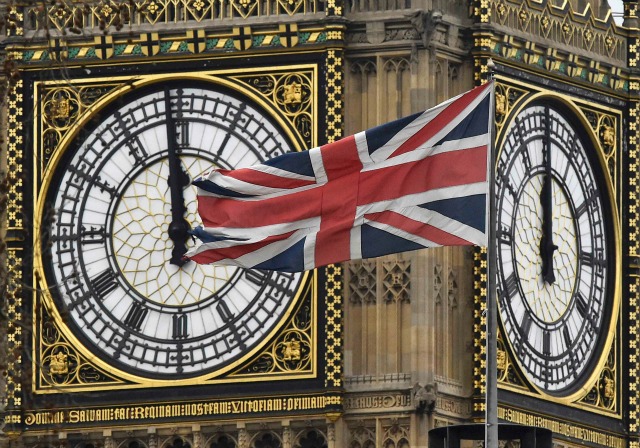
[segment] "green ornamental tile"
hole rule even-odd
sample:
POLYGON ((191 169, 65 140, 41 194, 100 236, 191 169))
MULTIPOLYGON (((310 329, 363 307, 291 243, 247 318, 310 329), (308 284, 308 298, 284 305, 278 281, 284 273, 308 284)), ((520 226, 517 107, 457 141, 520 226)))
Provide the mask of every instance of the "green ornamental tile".
POLYGON ((159 46, 160 48, 160 53, 167 53, 170 49, 173 43, 174 42, 161 42, 159 46))

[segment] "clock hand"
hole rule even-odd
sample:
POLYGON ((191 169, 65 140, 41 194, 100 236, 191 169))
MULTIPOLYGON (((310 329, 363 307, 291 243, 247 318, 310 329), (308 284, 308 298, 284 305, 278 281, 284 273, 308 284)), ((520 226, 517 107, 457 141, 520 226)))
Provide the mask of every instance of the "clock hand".
POLYGON ((170 190, 172 220, 168 228, 168 234, 174 244, 170 261, 171 264, 181 266, 189 261, 183 257, 187 250, 186 243, 189 236, 190 225, 184 217, 186 212, 183 190, 189 183, 189 177, 182 167, 178 154, 175 124, 171 111, 170 91, 168 86, 165 91, 166 127, 167 131, 168 147, 169 175, 168 182, 170 190))
POLYGON ((546 148, 545 157, 545 170, 543 183, 540 195, 540 200, 542 208, 542 236, 540 242, 540 253, 542 264, 542 276, 544 281, 551 286, 555 281, 555 277, 553 263, 553 255, 558 246, 553 243, 552 199, 552 193, 551 160, 549 140, 549 130, 547 125, 546 130, 546 136, 544 144, 546 148))

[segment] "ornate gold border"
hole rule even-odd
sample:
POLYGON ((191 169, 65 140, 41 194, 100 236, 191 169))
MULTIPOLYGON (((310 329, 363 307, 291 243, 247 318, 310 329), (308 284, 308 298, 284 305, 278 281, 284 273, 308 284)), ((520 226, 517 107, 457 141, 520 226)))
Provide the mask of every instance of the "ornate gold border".
MULTIPOLYGON (((627 202, 628 250, 630 272, 628 282, 628 315, 628 338, 627 345, 629 364, 628 380, 630 385, 634 385, 627 393, 627 401, 629 417, 629 433, 634 435, 629 447, 637 448, 640 444, 637 434, 640 428, 640 391, 637 386, 640 381, 640 372, 638 366, 640 350, 640 238, 639 224, 640 188, 640 103, 637 99, 640 88, 640 79, 637 75, 631 80, 629 88, 630 97, 627 116, 628 124, 628 164, 629 169, 628 190, 626 197, 627 202)), ((628 37, 627 58, 628 67, 640 67, 640 40, 635 33, 628 37)), ((637 27, 639 13, 637 4, 624 2, 624 16, 637 27)))
MULTIPOLYGON (((34 160, 34 170, 43 172, 41 176, 34 176, 34 190, 35 216, 41 216, 44 205, 44 193, 47 189, 53 172, 60 161, 64 151, 58 148, 66 148, 82 127, 96 112, 116 98, 129 91, 152 83, 175 79, 186 79, 203 80, 231 88, 252 99, 272 114, 298 148, 302 150, 305 140, 316 142, 318 115, 317 99, 318 69, 317 64, 287 66, 286 73, 290 74, 296 71, 309 73, 310 90, 313 100, 307 112, 310 123, 309 134, 306 139, 294 130, 286 113, 282 113, 274 95, 266 95, 244 81, 237 74, 237 70, 220 70, 190 74, 180 73, 164 75, 152 75, 106 78, 87 80, 70 80, 71 84, 77 89, 91 85, 109 86, 95 100, 79 107, 79 113, 73 124, 61 132, 47 163, 38 165, 38 160, 34 160), (41 184, 37 181, 40 177, 44 179, 41 184)), ((42 303, 57 323, 65 342, 76 349, 78 354, 85 359, 92 361, 98 370, 112 372, 113 377, 131 383, 105 386, 100 389, 176 386, 224 382, 255 381, 255 375, 239 375, 232 378, 218 379, 220 375, 237 369, 250 358, 265 349, 270 350, 265 345, 269 338, 241 359, 223 369, 199 377, 182 380, 153 380, 119 371, 95 356, 77 340, 68 327, 64 325, 45 284, 43 272, 41 242, 34 236, 40 234, 41 223, 35 223, 33 241, 34 249, 34 289, 42 291, 42 303)), ((318 344, 315 320, 317 312, 317 285, 315 279, 311 288, 313 316, 311 350, 312 362, 308 369, 304 369, 300 372, 287 372, 277 375, 277 379, 310 378, 317 376, 317 352, 318 344)), ((302 291, 299 291, 279 326, 273 330, 272 335, 283 329, 283 323, 287 322, 300 302, 302 291)), ((262 74, 285 73, 282 67, 245 69, 244 74, 262 74)), ((40 119, 44 121, 44 114, 37 114, 34 118, 34 129, 40 129, 44 127, 40 119)), ((66 387, 56 387, 48 391, 36 390, 40 393, 70 392, 66 387)), ((55 85, 51 82, 36 82, 36 89, 55 85)), ((82 391, 96 388, 88 385, 84 387, 73 387, 72 391, 82 391)), ((303 284, 309 281, 313 273, 304 273, 303 284)), ((34 384, 37 384, 36 369, 32 371, 34 384)), ((34 335, 34 351, 39 346, 34 335)), ((36 97, 34 105, 37 111, 39 105, 36 97)), ((38 300, 34 293, 34 308, 38 300)))
MULTIPOLYGON (((607 174, 606 194, 612 207, 612 217, 614 236, 615 272, 614 276, 615 280, 613 295, 613 311, 603 350, 596 366, 587 380, 580 389, 569 395, 562 397, 547 394, 531 384, 528 385, 536 392, 527 391, 520 388, 514 388, 505 383, 499 383, 500 388, 512 390, 519 393, 539 397, 549 401, 610 415, 611 411, 578 402, 589 393, 598 379, 610 353, 621 318, 622 268, 621 211, 617 195, 620 191, 620 186, 616 184, 617 178, 611 174, 609 161, 612 157, 611 152, 605 149, 599 135, 596 135, 590 123, 585 114, 585 110, 595 110, 609 114, 617 119, 617 141, 620 142, 622 119, 622 111, 598 105, 551 90, 539 88, 524 82, 516 81, 505 77, 497 76, 496 90, 513 86, 528 93, 519 97, 516 103, 510 108, 508 120, 501 123, 501 128, 496 137, 496 146, 499 152, 500 144, 504 140, 508 124, 527 104, 542 98, 553 98, 560 101, 569 108, 587 130, 588 137, 597 151, 597 155, 603 172, 607 174)), ((616 170, 621 166, 619 149, 614 157, 616 170)), ((621 392, 619 369, 616 381, 618 385, 618 398, 621 392)), ((620 415, 620 408, 613 415, 620 415)), ((617 359, 622 359, 620 352, 617 359)))
POLYGON ((24 325, 29 319, 23 313, 23 298, 25 294, 23 266, 25 257, 30 255, 23 250, 23 240, 28 223, 24 219, 25 198, 23 193, 24 181, 24 168, 23 111, 23 80, 18 80, 9 89, 7 97, 7 172, 8 186, 5 228, 7 232, 6 243, 6 258, 0 261, 6 263, 7 284, 5 300, 7 325, 6 330, 6 378, 5 389, 2 393, 6 400, 7 413, 3 420, 7 425, 4 430, 6 434, 14 433, 13 425, 19 425, 22 419, 21 414, 16 411, 21 408, 22 402, 23 370, 25 366, 23 359, 23 346, 28 330, 24 325))
MULTIPOLYGON (((332 387, 342 387, 343 363, 342 353, 343 345, 343 315, 342 302, 343 269, 341 265, 330 265, 325 268, 326 282, 325 286, 326 294, 326 335, 327 343, 325 374, 325 386, 332 387)), ((344 49, 329 49, 326 56, 326 90, 326 105, 327 117, 326 140, 328 144, 334 142, 343 137, 343 111, 344 49)), ((331 0, 330 5, 337 9, 339 0, 331 0)))
POLYGON ((529 409, 525 409, 513 407, 498 406, 498 417, 506 422, 543 428, 551 430, 554 434, 579 440, 591 444, 593 443, 612 448, 625 448, 627 442, 625 437, 618 434, 603 432, 602 428, 589 427, 578 422, 573 422, 565 420, 560 420, 533 412, 529 409))

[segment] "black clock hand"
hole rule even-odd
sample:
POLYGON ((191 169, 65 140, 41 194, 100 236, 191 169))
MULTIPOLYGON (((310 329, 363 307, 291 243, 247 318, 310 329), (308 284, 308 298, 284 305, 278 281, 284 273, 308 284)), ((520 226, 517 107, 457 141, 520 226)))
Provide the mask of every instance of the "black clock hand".
POLYGON ((177 151, 177 143, 175 123, 172 116, 171 107, 170 90, 166 87, 165 92, 166 124, 168 144, 169 175, 168 182, 170 189, 172 220, 168 228, 168 234, 174 244, 170 263, 178 266, 182 266, 189 261, 183 257, 187 250, 186 244, 189 234, 190 226, 185 218, 186 209, 185 204, 183 190, 189 183, 189 178, 183 169, 177 151))
POLYGON ((553 255, 558 246, 553 243, 552 196, 552 188, 550 142, 548 125, 547 124, 544 146, 545 169, 543 183, 540 195, 540 200, 542 208, 542 236, 540 242, 540 253, 542 265, 542 277, 545 282, 550 285, 555 282, 555 278, 553 262, 553 255))

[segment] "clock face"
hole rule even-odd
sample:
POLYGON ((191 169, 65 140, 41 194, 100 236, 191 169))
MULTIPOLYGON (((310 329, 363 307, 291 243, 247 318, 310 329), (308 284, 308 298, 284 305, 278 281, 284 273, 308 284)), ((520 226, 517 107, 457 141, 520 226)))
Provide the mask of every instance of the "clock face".
POLYGON ((534 104, 523 109, 511 124, 499 154, 496 179, 497 215, 498 300, 504 333, 529 380, 538 388, 547 393, 558 395, 568 394, 584 383, 606 335, 609 304, 612 252, 609 248, 612 243, 608 221, 605 196, 599 187, 601 183, 588 153, 594 151, 558 109, 546 104, 534 104))
POLYGON ((52 175, 47 200, 56 217, 44 246, 51 248, 44 260, 48 283, 55 286, 53 293, 71 328, 91 350, 107 362, 133 374, 153 378, 176 378, 193 376, 217 370, 236 361, 271 335, 294 306, 305 275, 199 264, 184 261, 182 255, 194 244, 187 231, 197 224, 196 191, 188 181, 213 167, 232 168, 252 165, 292 150, 282 131, 256 107, 209 85, 193 83, 187 87, 159 85, 123 99, 100 115, 99 124, 80 136, 68 149, 52 175))

